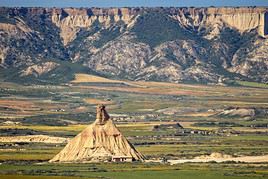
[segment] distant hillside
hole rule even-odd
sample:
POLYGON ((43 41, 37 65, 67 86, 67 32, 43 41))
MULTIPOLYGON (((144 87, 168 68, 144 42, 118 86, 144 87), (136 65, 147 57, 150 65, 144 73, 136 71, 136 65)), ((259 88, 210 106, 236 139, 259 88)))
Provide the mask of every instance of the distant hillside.
POLYGON ((109 8, 63 8, 10 8, 0 7, 0 79, 8 81, 52 83, 65 82, 74 79, 74 73, 96 74, 117 79, 166 81, 175 82, 217 83, 232 80, 243 80, 264 83, 268 83, 268 38, 268 8, 255 7, 227 8, 109 8))

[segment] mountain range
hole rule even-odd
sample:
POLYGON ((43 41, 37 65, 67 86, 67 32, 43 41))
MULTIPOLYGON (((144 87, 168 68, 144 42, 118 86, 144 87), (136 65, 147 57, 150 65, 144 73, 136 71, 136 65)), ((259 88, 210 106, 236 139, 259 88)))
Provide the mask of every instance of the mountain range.
POLYGON ((5 81, 28 82, 43 82, 48 83, 71 81, 75 73, 88 73, 118 79, 157 81, 201 83, 216 83, 234 80, 254 81, 264 83, 268 83, 268 7, 227 7, 217 8, 213 7, 203 8, 185 7, 175 8, 145 8, 66 8, 14 8, 0 7, 0 79, 5 81))

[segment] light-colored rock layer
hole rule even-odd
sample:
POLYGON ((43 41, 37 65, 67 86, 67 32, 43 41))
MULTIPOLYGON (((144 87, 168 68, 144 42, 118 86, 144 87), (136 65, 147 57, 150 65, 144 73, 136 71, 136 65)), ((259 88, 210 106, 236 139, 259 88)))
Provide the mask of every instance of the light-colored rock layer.
POLYGON ((239 49, 234 55, 232 62, 232 67, 228 69, 231 72, 238 73, 242 75, 252 79, 255 80, 263 81, 264 82, 268 80, 268 73, 266 73, 268 69, 268 62, 267 58, 268 52, 268 39, 257 39, 253 44, 244 48, 239 49), (247 53, 244 52, 246 51, 247 53))
POLYGON ((0 34, 2 33, 6 33, 11 35, 15 37, 15 38, 19 38, 27 36, 31 36, 31 34, 33 31, 21 18, 17 17, 15 17, 14 20, 14 24, 8 23, 0 23, 0 34))
POLYGON ((74 40, 76 37, 77 32, 82 28, 87 28, 89 27, 96 21, 103 24, 107 27, 109 27, 111 23, 116 23, 120 21, 124 22, 125 24, 129 24, 134 15, 130 13, 128 8, 119 8, 121 9, 115 8, 109 9, 108 13, 102 12, 102 9, 84 9, 80 10, 72 8, 68 8, 61 11, 62 12, 56 11, 54 10, 52 14, 52 22, 56 24, 60 29, 61 30, 60 35, 62 37, 64 45, 66 45, 70 42, 74 40), (67 16, 63 17, 63 12, 64 10, 64 14, 67 16))
MULTIPOLYGON (((264 37, 268 34, 268 28, 266 24, 268 23, 268 12, 267 8, 256 8, 251 7, 247 8, 173 8, 169 9, 170 16, 179 21, 179 23, 185 27, 202 30, 200 29, 210 27, 214 37, 220 33, 216 33, 217 29, 221 26, 226 25, 236 29, 242 32, 249 31, 256 28, 259 34, 264 37)), ((66 45, 70 42, 76 38, 76 34, 80 28, 88 28, 95 22, 103 23, 107 27, 114 23, 121 21, 130 26, 134 21, 135 17, 148 9, 144 8, 122 8, 100 9, 99 8, 83 9, 65 8, 67 9, 52 9, 52 22, 56 24, 61 30, 61 34, 60 34, 63 39, 64 45, 66 45)), ((154 9, 157 11, 162 11, 159 9, 154 9)))
POLYGON ((251 30, 256 29, 261 36, 265 37, 267 34, 267 27, 268 19, 267 12, 268 12, 266 8, 254 8, 251 7, 247 8, 187 8, 177 9, 177 11, 171 15, 175 19, 179 21, 183 26, 190 28, 201 30, 202 28, 206 28, 210 27, 214 37, 220 33, 216 33, 218 29, 224 25, 234 28, 240 31, 241 33, 247 31, 251 30))
POLYGON ((8 51, 9 48, 7 47, 3 47, 5 46, 0 45, 0 64, 4 64, 5 63, 5 59, 7 55, 8 51))
POLYGON ((255 111, 254 109, 238 108, 233 108, 231 109, 225 110, 217 114, 218 115, 223 116, 227 116, 234 117, 232 116, 248 117, 248 116, 251 117, 255 116, 255 111))
POLYGON ((0 142, 11 143, 18 143, 23 142, 32 143, 30 142, 37 143, 66 143, 70 140, 67 138, 59 137, 55 137, 44 135, 29 135, 25 136, 10 136, 0 137, 0 142))
POLYGON ((60 65, 54 62, 46 62, 42 63, 38 65, 33 65, 28 67, 24 70, 21 72, 21 76, 24 76, 33 75, 37 77, 43 74, 47 73, 52 70, 56 68, 56 67, 60 65))
POLYGON ((200 47, 192 40, 180 40, 165 42, 158 46, 152 51, 149 45, 142 43, 134 43, 134 38, 130 35, 125 35, 114 41, 109 42, 103 47, 99 49, 100 51, 90 57, 91 59, 86 62, 85 65, 101 73, 118 76, 128 74, 128 79, 143 80, 165 79, 176 82, 186 79, 200 81, 207 79, 211 81, 217 81, 218 75, 215 75, 211 69, 200 66, 199 64, 206 64, 202 54, 205 50, 204 48, 200 47), (166 56, 173 56, 173 60, 171 60, 166 56))
POLYGON ((182 163, 188 163, 190 162, 195 163, 212 162, 216 162, 218 163, 231 161, 236 162, 254 163, 267 163, 268 161, 268 155, 258 156, 245 156, 233 157, 233 156, 216 153, 212 153, 211 155, 205 156, 200 156, 193 159, 189 159, 173 160, 168 160, 168 162, 172 165, 182 163))

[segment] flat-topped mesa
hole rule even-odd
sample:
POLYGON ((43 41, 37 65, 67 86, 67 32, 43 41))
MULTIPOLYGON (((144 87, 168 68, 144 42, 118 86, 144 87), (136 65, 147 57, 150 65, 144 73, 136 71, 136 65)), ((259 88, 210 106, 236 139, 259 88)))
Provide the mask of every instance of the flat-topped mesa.
POLYGON ((48 17, 60 30, 60 35, 65 46, 76 39, 78 33, 82 28, 85 29, 90 28, 95 24, 102 24, 104 28, 108 28, 119 22, 125 24, 127 28, 131 28, 133 24, 135 24, 137 17, 145 13, 155 12, 167 14, 169 16, 178 21, 181 26, 187 29, 191 29, 195 31, 202 31, 206 29, 211 32, 206 38, 211 39, 218 35, 219 35, 218 30, 224 27, 230 27, 235 29, 242 33, 254 30, 261 36, 266 38, 268 35, 268 7, 238 7, 240 8, 232 7, 214 7, 202 8, 188 7, 150 8, 143 7, 139 8, 135 7, 113 8, 99 8, 95 7, 89 8, 27 8, 23 7, 19 8, 12 8, 0 7, 0 14, 11 16, 27 17, 31 20, 33 16, 48 17))
POLYGON ((259 36, 266 37, 268 33, 268 8, 264 7, 239 7, 241 8, 228 7, 218 8, 211 7, 207 8, 83 8, 85 9, 68 8, 62 9, 61 15, 52 15, 52 20, 57 26, 61 28, 61 35, 64 40, 64 44, 66 45, 75 38, 76 30, 73 30, 73 35, 70 31, 71 31, 68 27, 90 27, 96 20, 109 26, 113 21, 110 19, 114 19, 114 22, 123 21, 127 25, 131 24, 137 15, 140 15, 145 12, 155 11, 160 13, 163 12, 168 14, 178 21, 184 27, 196 29, 196 27, 203 28, 214 27, 218 24, 223 24, 231 27, 236 29, 242 33, 254 29, 258 30, 259 36), (67 31, 70 35, 66 35, 65 31, 67 31))
POLYGON ((96 117, 95 124, 103 125, 107 122, 106 121, 110 119, 110 117, 107 112, 106 113, 105 107, 102 103, 101 105, 97 105, 96 112, 96 117))

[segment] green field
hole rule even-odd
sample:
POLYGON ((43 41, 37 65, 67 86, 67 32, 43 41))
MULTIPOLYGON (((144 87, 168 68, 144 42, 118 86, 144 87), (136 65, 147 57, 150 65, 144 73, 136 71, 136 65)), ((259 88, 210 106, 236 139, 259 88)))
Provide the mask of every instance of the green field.
MULTIPOLYGON (((117 163, 119 164, 113 163, 115 164, 67 164, 53 165, 49 164, 35 165, 6 165, 0 166, 1 172, 7 174, 13 173, 14 178, 16 173, 19 173, 15 177, 22 178, 29 176, 37 175, 48 176, 71 176, 75 178, 79 177, 84 178, 117 178, 121 179, 129 177, 130 178, 136 178, 140 179, 145 178, 184 178, 188 179, 201 178, 226 178, 236 179, 243 178, 266 178, 268 175, 267 170, 267 166, 257 166, 245 164, 220 164, 210 163, 199 165, 201 164, 187 164, 173 165, 173 166, 162 164, 162 165, 150 163, 146 164, 136 163, 131 164, 127 163, 123 164, 117 163)), ((1 175, 4 177, 8 178, 13 175, 1 175)))

